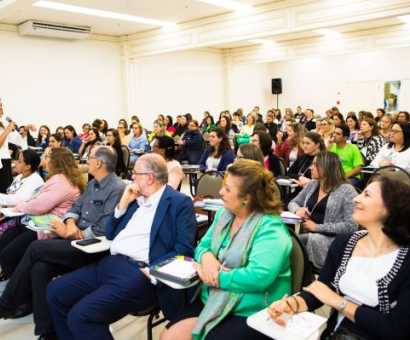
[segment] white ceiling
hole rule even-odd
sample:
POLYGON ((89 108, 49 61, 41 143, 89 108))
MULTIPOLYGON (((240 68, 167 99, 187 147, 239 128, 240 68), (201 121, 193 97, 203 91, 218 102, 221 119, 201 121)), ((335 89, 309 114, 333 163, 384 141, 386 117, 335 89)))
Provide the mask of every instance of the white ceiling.
MULTIPOLYGON (((229 10, 206 3, 195 0, 51 0, 55 2, 77 6, 115 12, 123 14, 132 15, 170 22, 179 24, 207 17, 214 16, 229 12, 229 10)), ((38 0, 19 0, 18 2, 0 10, 0 23, 18 25, 30 19, 41 21, 46 21, 58 23, 92 27, 92 34, 97 34, 115 36, 128 35, 155 28, 155 26, 97 17, 42 8, 31 6, 38 0)), ((240 3, 256 6, 270 2, 277 2, 279 1, 259 0, 235 0, 240 3)))
MULTIPOLYGON (((107 11, 150 18, 179 24, 214 16, 229 12, 227 9, 195 0, 51 0, 61 3, 107 11)), ((0 24, 18 25, 30 19, 57 23, 90 27, 93 34, 112 36, 130 35, 143 31, 158 28, 151 25, 122 21, 114 19, 103 18, 36 7, 32 5, 38 0, 19 0, 14 3, 0 10, 0 24)), ((392 17, 381 19, 357 22, 331 28, 343 33, 401 24, 397 18, 392 17)), ((283 34, 262 38, 278 42, 317 37, 317 33, 310 30, 283 34)), ((233 48, 249 46, 255 44, 248 41, 240 41, 211 46, 217 48, 233 48)), ((241 3, 256 6, 264 5, 268 3, 279 3, 284 0, 235 0, 241 3)), ((0 8, 2 2, 7 0, 0 0, 0 8)))

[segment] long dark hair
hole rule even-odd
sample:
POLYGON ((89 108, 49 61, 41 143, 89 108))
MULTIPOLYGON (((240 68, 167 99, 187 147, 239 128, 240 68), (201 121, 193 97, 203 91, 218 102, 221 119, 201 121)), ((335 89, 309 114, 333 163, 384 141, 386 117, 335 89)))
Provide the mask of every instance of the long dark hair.
POLYGON ((222 138, 217 151, 214 146, 210 146, 211 150, 210 155, 211 155, 216 158, 219 158, 229 150, 231 150, 231 146, 227 135, 223 129, 224 128, 218 127, 216 127, 211 130, 211 132, 215 132, 218 138, 222 138))
MULTIPOLYGON (((402 152, 406 150, 410 147, 410 123, 406 121, 397 121, 392 125, 398 125, 401 127, 403 134, 403 144, 401 150, 398 152, 402 152)), ((396 143, 390 142, 387 147, 388 149, 392 148, 395 144, 396 143)))
POLYGON ((224 115, 226 116, 221 117, 220 122, 223 119, 225 119, 227 123, 225 128, 223 128, 226 134, 230 134, 229 133, 232 128, 232 125, 230 117, 228 115, 224 115))
POLYGON ((99 131, 97 128, 93 127, 90 131, 92 130, 96 136, 96 139, 92 141, 88 141, 85 146, 84 151, 88 146, 93 145, 98 142, 101 142, 102 141, 101 138, 99 131))
MULTIPOLYGON (((64 130, 66 130, 66 129, 72 132, 73 134, 73 138, 71 139, 73 139, 78 136, 77 135, 75 128, 71 125, 68 125, 64 127, 64 130)), ((68 140, 67 139, 64 135, 64 140, 68 140)))

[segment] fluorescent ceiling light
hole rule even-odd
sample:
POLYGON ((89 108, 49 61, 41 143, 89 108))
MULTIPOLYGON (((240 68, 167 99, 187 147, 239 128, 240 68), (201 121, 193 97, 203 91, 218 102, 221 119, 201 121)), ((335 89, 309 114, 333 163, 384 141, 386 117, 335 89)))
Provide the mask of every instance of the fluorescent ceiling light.
POLYGON ((340 32, 328 29, 318 29, 313 31, 316 33, 330 37, 337 37, 341 35, 340 32))
POLYGON ((410 15, 406 15, 404 16, 398 16, 397 18, 402 21, 406 23, 410 23, 410 15))
POLYGON ((253 39, 248 41, 250 41, 250 42, 258 44, 262 44, 267 46, 271 46, 275 45, 275 42, 270 40, 257 39, 253 39))
POLYGON ((100 10, 95 9, 76 6, 64 4, 48 1, 39 1, 35 3, 34 2, 33 6, 51 9, 64 11, 94 16, 115 19, 126 21, 135 22, 157 26, 174 26, 175 24, 173 23, 156 20, 142 17, 100 10))
POLYGON ((252 10, 252 6, 243 4, 235 1, 229 0, 199 0, 199 1, 211 4, 217 6, 221 7, 238 11, 250 11, 252 10))
POLYGON ((0 2, 0 9, 1 9, 8 6, 17 1, 18 0, 2 0, 4 1, 0 2))

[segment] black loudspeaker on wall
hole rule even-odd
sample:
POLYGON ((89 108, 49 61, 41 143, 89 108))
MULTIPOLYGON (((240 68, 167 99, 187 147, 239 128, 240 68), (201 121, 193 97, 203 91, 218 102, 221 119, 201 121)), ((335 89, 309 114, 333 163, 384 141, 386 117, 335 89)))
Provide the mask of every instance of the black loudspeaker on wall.
POLYGON ((281 94, 282 92, 282 79, 280 78, 273 78, 272 81, 272 94, 281 94))

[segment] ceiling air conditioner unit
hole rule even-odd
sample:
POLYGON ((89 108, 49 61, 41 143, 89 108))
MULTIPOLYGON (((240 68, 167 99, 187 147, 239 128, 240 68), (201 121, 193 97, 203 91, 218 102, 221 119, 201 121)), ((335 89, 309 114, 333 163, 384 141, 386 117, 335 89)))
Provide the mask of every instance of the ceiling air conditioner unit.
POLYGON ((91 31, 91 27, 74 26, 62 24, 44 22, 29 20, 18 26, 19 33, 22 35, 35 36, 47 37, 65 39, 84 39, 90 36, 91 31))

